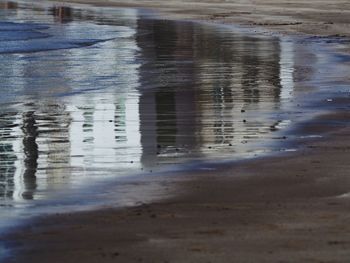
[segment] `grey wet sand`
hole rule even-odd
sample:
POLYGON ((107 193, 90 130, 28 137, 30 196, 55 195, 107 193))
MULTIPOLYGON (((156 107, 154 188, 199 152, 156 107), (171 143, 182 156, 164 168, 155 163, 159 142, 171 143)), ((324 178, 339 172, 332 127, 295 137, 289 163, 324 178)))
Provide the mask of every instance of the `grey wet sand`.
POLYGON ((166 13, 168 18, 171 17, 179 19, 197 19, 222 23, 241 25, 255 27, 260 27, 273 30, 275 32, 292 34, 293 33, 298 34, 302 33, 306 34, 327 36, 329 35, 350 36, 350 2, 345 0, 335 0, 331 1, 323 0, 314 0, 310 1, 300 0, 249 0, 245 1, 237 0, 185 0, 181 1, 177 0, 164 1, 158 0, 95 0, 75 0, 71 1, 65 1, 71 3, 87 3, 101 6, 140 7, 154 9, 158 12, 166 13))
MULTIPOLYGON (((322 117, 318 124, 303 127, 305 133, 328 132, 322 140, 305 142, 298 152, 231 165, 224 165, 213 171, 205 171, 164 178, 163 190, 172 192, 175 187, 179 194, 166 200, 124 209, 105 209, 100 211, 57 215, 42 218, 5 238, 18 241, 15 247, 17 255, 13 262, 213 262, 350 262, 350 212, 349 193, 350 185, 349 172, 350 146, 348 121, 350 116, 345 111, 322 117), (336 119, 338 125, 330 127, 327 122, 336 119)), ((314 35, 350 35, 349 19, 350 7, 349 1, 245 1, 210 1, 206 2, 172 1, 81 1, 104 5, 150 7, 180 18, 215 20, 220 23, 237 23, 242 25, 259 26, 281 33, 308 33, 314 35)))
MULTIPOLYGON (((164 178, 164 191, 173 184, 182 189, 179 195, 167 200, 125 209, 108 209, 92 212, 56 215, 41 219, 6 238, 18 241, 15 251, 18 256, 14 262, 116 262, 348 262, 350 255, 349 173, 350 143, 348 139, 349 127, 343 128, 341 124, 336 131, 332 131, 328 140, 307 142, 299 153, 272 158, 267 158, 219 168, 215 171, 200 172, 164 178)), ((338 113, 336 119, 343 121, 348 120, 350 114, 338 113)), ((304 130, 312 133, 320 128, 317 124, 304 130)))

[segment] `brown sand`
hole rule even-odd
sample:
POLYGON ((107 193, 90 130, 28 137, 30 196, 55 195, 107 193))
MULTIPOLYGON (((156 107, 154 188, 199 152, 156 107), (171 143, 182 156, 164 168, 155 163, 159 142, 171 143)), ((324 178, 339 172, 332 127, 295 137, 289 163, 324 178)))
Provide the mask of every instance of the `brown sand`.
MULTIPOLYGON (((337 113, 330 116, 322 116, 323 120, 338 118, 340 125, 332 128, 326 139, 306 142, 299 152, 278 157, 262 159, 229 166, 222 166, 218 170, 167 177, 164 191, 171 190, 175 187, 180 190, 178 195, 167 200, 125 209, 108 209, 92 212, 56 215, 41 219, 5 239, 18 241, 16 262, 199 262, 350 262, 350 146, 348 121, 350 117, 348 113, 337 113)), ((309 33, 327 35, 350 35, 350 1, 275 1, 201 1, 197 2, 183 1, 122 1, 97 2, 104 5, 133 6, 147 6, 187 18, 215 19, 221 22, 259 25, 282 32, 309 33)), ((320 125, 305 127, 305 132, 317 132, 331 129, 324 122, 320 125)))

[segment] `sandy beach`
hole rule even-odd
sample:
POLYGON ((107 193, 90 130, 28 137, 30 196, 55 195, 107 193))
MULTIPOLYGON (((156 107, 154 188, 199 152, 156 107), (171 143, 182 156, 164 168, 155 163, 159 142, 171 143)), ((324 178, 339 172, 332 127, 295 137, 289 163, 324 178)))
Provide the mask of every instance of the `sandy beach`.
MULTIPOLYGON (((92 212, 56 215, 41 219, 9 236, 9 240, 16 240, 17 257, 12 262, 75 262, 79 260, 85 262, 347 262, 349 258, 349 195, 348 160, 350 156, 350 145, 347 140, 349 128, 341 128, 325 140, 305 143, 303 150, 296 154, 273 158, 268 158, 220 168, 214 172, 204 172, 184 175, 167 179, 163 188, 176 187, 181 189, 177 197, 160 202, 120 210, 108 209, 92 212)), ((337 118, 345 121, 349 118, 348 114, 339 114, 337 118)), ((306 127, 310 131, 321 127, 306 127)))
MULTIPOLYGON (((10 240, 15 257, 8 258, 6 262, 123 262, 292 262, 349 262, 350 256, 350 185, 349 172, 350 146, 349 107, 350 97, 334 100, 336 110, 300 127, 298 132, 305 134, 323 134, 322 138, 296 142, 298 152, 283 153, 275 157, 265 157, 255 160, 218 166, 212 170, 178 174, 160 179, 155 176, 154 180, 163 180, 163 192, 176 193, 167 199, 130 208, 118 209, 109 208, 96 211, 53 215, 35 220, 32 224, 22 227, 19 231, 0 238, 3 242, 10 240)), ((69 2, 108 6, 150 8, 175 19, 185 19, 209 21, 261 29, 269 34, 307 34, 313 36, 330 36, 342 38, 350 37, 350 3, 346 1, 265 1, 130 1, 99 1, 79 0, 69 2)), ((344 52, 349 51, 345 45, 344 52)))

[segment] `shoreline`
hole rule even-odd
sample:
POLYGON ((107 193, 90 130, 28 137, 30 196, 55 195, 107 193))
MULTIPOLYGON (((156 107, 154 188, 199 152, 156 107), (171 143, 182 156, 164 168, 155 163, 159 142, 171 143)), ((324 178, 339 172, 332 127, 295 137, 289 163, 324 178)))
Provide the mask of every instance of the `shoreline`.
MULTIPOLYGON (((67 213, 43 216, 7 235, 6 240, 13 240, 10 250, 14 251, 16 256, 5 262, 76 262, 77 258, 86 262, 198 262, 204 260, 211 262, 225 262, 226 257, 239 258, 236 262, 348 262, 350 242, 349 210, 350 185, 346 160, 350 158, 350 143, 343 139, 349 134, 350 127, 337 129, 329 134, 327 139, 318 139, 305 142, 301 151, 278 157, 267 157, 231 165, 226 165, 215 170, 199 171, 166 178, 164 188, 176 185, 180 190, 177 196, 148 204, 124 208, 110 208, 93 211, 67 213)), ((349 114, 337 114, 338 119, 343 121, 349 119, 349 114)), ((307 127, 311 130, 320 128, 316 127, 307 127)))
MULTIPOLYGON (((343 196, 350 185, 346 177, 350 148, 346 139, 349 133, 348 127, 334 131, 326 138, 307 141, 301 152, 293 153, 285 157, 267 157, 212 171, 200 172, 170 179, 166 186, 174 184, 181 189, 181 193, 171 199, 130 208, 102 210, 69 214, 61 214, 38 219, 34 224, 21 228, 21 233, 10 234, 10 238, 18 241, 15 249, 21 256, 15 258, 13 262, 76 262, 77 258, 86 262, 163 262, 200 262, 205 260, 212 262, 223 262, 230 256, 241 259, 237 262, 296 262, 329 262, 346 262, 350 255, 347 251, 350 245, 347 234, 349 221, 347 214, 348 204, 343 196), (24 249, 23 244, 32 244, 24 249), (337 174, 333 178, 334 170, 337 174)), ((346 122, 349 118, 342 113, 332 116, 346 122)), ((310 128, 319 131, 322 127, 310 128)))

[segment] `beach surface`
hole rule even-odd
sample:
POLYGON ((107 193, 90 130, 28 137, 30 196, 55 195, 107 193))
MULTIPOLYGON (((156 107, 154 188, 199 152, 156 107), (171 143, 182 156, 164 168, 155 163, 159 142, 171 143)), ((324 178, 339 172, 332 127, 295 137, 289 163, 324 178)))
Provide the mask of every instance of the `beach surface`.
MULTIPOLYGON (((171 191, 176 185, 178 196, 163 201, 124 209, 104 209, 93 212, 59 214, 42 218, 6 238, 16 241, 14 249, 17 255, 11 262, 121 262, 348 262, 350 243, 349 189, 350 185, 348 163, 350 156, 350 146, 348 138, 349 128, 339 128, 338 132, 333 132, 327 140, 308 142, 298 154, 289 154, 279 157, 262 159, 229 166, 222 166, 213 171, 194 173, 162 179, 164 191, 171 191)), ((336 119, 345 120, 349 118, 348 114, 339 114, 336 119)), ((307 128, 308 131, 321 128, 316 124, 307 128)))
MULTIPOLYGON (((322 138, 312 139, 297 143, 298 151, 244 162, 214 166, 209 169, 159 178, 155 175, 152 182, 160 182, 163 193, 169 192, 169 198, 159 201, 121 209, 108 208, 89 212, 57 214, 41 218, 4 237, 2 241, 11 241, 10 247, 16 256, 7 258, 7 262, 198 262, 348 262, 350 257, 350 196, 349 161, 350 157, 349 96, 333 101, 337 111, 319 117, 308 125, 304 124, 298 132, 305 134, 323 134, 322 138)), ((176 19, 194 19, 261 28, 269 33, 290 34, 310 34, 314 36, 334 36, 342 38, 350 35, 350 7, 348 1, 248 1, 244 3, 240 1, 190 1, 84 1, 71 2, 108 6, 142 7, 151 8, 176 19)))
POLYGON ((112 1, 84 0, 73 0, 68 3, 86 3, 99 6, 135 7, 152 9, 162 13, 167 14, 167 18, 172 17, 178 19, 193 19, 210 21, 220 23, 233 24, 254 27, 260 27, 271 30, 275 32, 290 34, 307 34, 321 36, 350 36, 350 31, 349 27, 350 19, 350 2, 342 0, 327 1, 323 0, 314 0, 310 1, 298 0, 291 1, 287 0, 259 0, 241 1, 237 0, 193 1, 188 0, 180 1, 176 0, 170 1, 141 0, 137 1, 129 0, 112 1))

